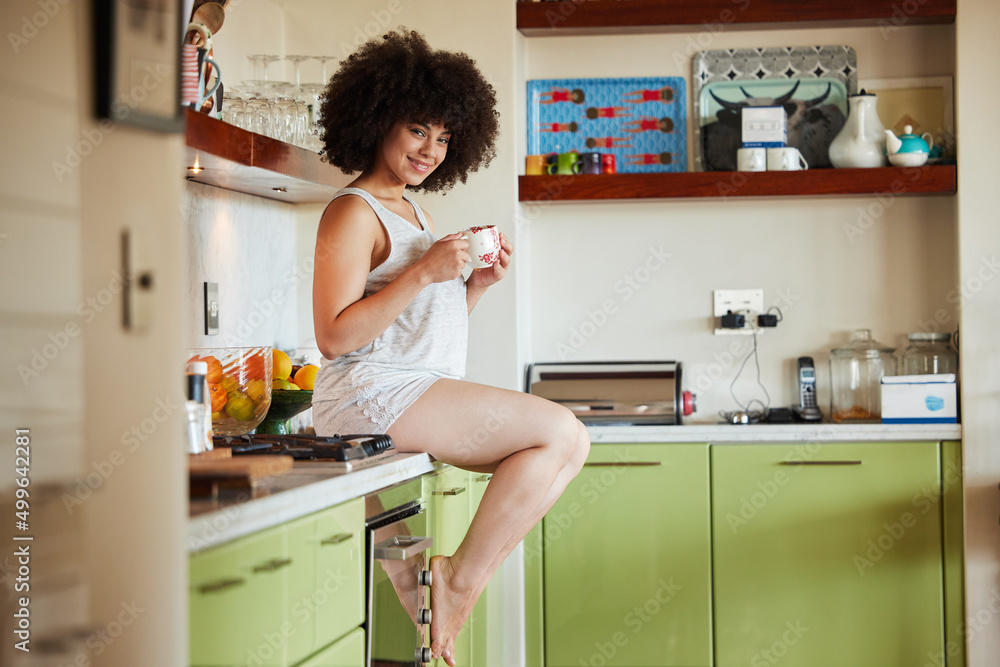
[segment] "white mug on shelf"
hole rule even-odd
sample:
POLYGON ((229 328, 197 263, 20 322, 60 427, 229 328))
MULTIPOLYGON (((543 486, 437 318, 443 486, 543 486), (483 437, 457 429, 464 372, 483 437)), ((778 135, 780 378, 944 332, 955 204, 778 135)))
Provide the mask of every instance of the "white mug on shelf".
POLYGON ((789 171, 806 170, 810 167, 807 162, 798 149, 791 147, 775 147, 767 149, 767 170, 772 171, 789 171))
POLYGON ((751 172, 761 172, 767 170, 766 155, 766 149, 762 147, 747 147, 738 149, 737 154, 737 167, 738 171, 751 172))

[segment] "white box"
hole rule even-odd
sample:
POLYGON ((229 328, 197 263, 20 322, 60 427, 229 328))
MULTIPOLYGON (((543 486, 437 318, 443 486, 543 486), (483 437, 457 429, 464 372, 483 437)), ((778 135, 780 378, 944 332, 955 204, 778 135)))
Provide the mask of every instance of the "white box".
POLYGON ((787 137, 787 116, 783 106, 769 106, 767 107, 743 107, 741 111, 741 138, 743 147, 781 147, 786 145, 787 137))
POLYGON ((882 377, 881 384, 882 424, 931 423, 957 423, 958 419, 956 375, 952 374, 935 374, 882 377))

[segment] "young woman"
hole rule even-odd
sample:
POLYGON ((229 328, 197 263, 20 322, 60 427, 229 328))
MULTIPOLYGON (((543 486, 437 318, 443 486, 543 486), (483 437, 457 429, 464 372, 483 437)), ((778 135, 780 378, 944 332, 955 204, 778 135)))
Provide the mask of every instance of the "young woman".
MULTIPOLYGON (((406 190, 445 191, 492 160, 499 127, 495 93, 466 54, 432 50, 418 33, 400 30, 367 43, 346 60, 327 86, 322 106, 324 154, 330 163, 358 177, 335 197, 323 214, 317 237, 313 300, 316 340, 324 357, 315 387, 313 413, 317 433, 389 433, 400 452, 427 452, 438 460, 473 471, 494 473, 464 541, 452 556, 431 558, 432 654, 453 666, 453 642, 494 571, 558 498, 585 461, 590 445, 587 431, 568 409, 532 395, 461 381, 465 371, 468 315, 488 288, 505 277, 514 247, 502 234, 499 261, 462 279, 469 243, 456 233, 436 239, 431 218, 406 195, 406 190)), ((470 211, 470 224, 489 224, 487 211, 470 211)))

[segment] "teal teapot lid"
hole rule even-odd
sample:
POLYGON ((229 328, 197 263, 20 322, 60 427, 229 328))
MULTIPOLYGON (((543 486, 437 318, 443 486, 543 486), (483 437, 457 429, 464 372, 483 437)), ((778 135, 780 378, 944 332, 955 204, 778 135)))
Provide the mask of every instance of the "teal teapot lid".
POLYGON ((930 153, 930 148, 926 140, 920 136, 913 134, 913 129, 911 125, 904 125, 904 133, 897 138, 903 143, 896 153, 930 153))

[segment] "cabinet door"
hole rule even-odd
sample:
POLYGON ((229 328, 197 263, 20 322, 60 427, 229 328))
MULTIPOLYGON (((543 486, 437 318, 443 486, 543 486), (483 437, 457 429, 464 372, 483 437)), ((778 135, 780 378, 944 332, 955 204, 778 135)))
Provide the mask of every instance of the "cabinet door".
POLYGON ((886 443, 829 445, 740 445, 712 447, 712 463, 716 660, 717 667, 766 667, 780 662, 782 667, 815 667, 819 665, 850 665, 854 667, 912 667, 941 652, 943 631, 941 507, 931 492, 940 487, 938 443, 886 443))
MULTIPOLYGON (((428 500, 428 521, 434 541, 432 549, 432 555, 452 555, 464 539, 471 520, 470 472, 451 467, 438 474, 427 478, 425 488, 426 496, 428 500)), ((468 667, 472 661, 472 631, 473 619, 469 618, 456 638, 454 655, 457 666, 468 667)), ((437 660, 430 663, 433 667, 440 667, 446 664, 443 660, 437 660)))
POLYGON ((240 570, 238 556, 238 545, 228 544, 192 556, 189 561, 189 592, 190 664, 194 666, 228 665, 241 664, 244 660, 242 645, 244 622, 244 613, 248 608, 247 597, 248 577, 240 570))
POLYGON ((294 664, 312 653, 323 645, 318 644, 316 635, 317 595, 316 579, 317 563, 317 519, 314 514, 286 524, 286 531, 289 557, 293 561, 288 571, 288 610, 286 615, 292 631, 289 637, 286 656, 288 664, 294 664))
POLYGON ((286 648, 295 631, 286 615, 287 603, 288 572, 293 561, 288 555, 285 526, 279 526, 237 541, 241 569, 248 579, 246 594, 246 607, 240 614, 245 617, 242 640, 243 650, 239 664, 257 664, 268 667, 286 665, 286 648))
POLYGON ((358 628, 299 665, 297 667, 364 667, 365 634, 363 628, 358 628))
MULTIPOLYGON (((494 586, 492 580, 483 591, 473 610, 469 621, 471 625, 472 639, 472 647, 471 666, 476 667, 489 667, 487 662, 488 656, 488 625, 487 621, 488 609, 488 599, 494 586)), ((471 492, 471 515, 474 517, 492 475, 472 473, 471 478, 472 483, 471 492)))
POLYGON ((707 445, 594 444, 586 466, 542 521, 546 667, 578 667, 583 664, 627 667, 708 667, 711 663, 709 466, 707 445))
POLYGON ((317 519, 317 547, 314 598, 316 603, 317 639, 317 649, 365 622, 365 565, 363 556, 364 544, 364 498, 359 498, 322 512, 317 519))

